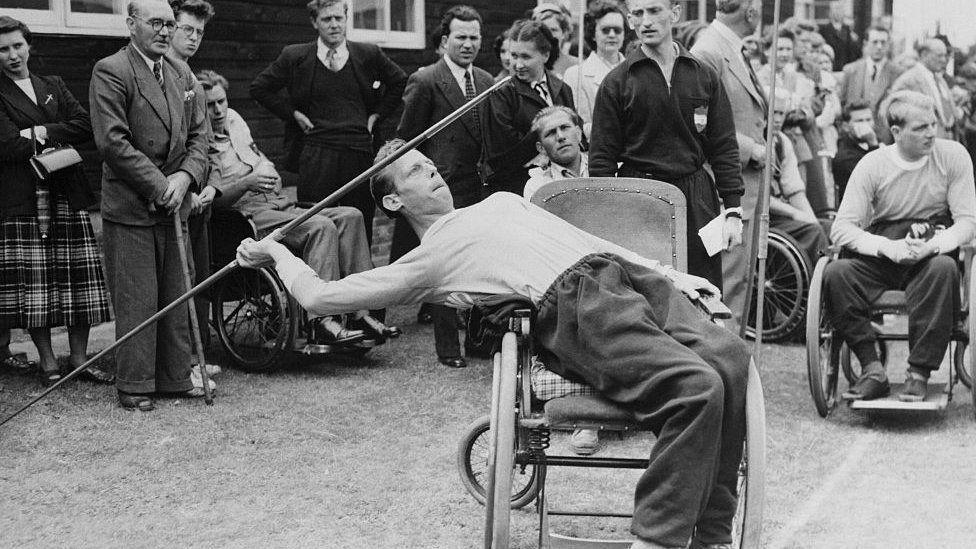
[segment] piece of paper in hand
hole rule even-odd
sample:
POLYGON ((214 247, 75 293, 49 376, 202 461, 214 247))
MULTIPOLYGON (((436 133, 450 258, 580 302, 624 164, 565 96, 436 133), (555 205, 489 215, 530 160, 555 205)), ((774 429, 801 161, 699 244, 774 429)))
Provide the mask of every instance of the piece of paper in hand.
POLYGON ((720 214, 698 230, 698 234, 702 241, 706 251, 709 256, 713 256, 724 249, 723 232, 725 218, 724 214, 720 214))

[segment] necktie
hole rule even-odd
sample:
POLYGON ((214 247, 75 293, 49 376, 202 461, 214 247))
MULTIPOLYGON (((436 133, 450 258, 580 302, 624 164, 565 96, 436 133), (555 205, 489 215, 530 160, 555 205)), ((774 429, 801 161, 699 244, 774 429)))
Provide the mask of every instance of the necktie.
POLYGON ((336 51, 334 48, 329 48, 326 57, 326 66, 330 71, 336 72, 339 70, 336 58, 335 59, 336 51))
POLYGON ((544 101, 547 105, 552 106, 553 104, 548 91, 545 84, 541 81, 533 84, 533 87, 544 101))
MULTIPOLYGON (((469 101, 476 96, 476 91, 473 82, 471 72, 469 69, 464 72, 464 90, 465 98, 469 101)), ((480 119, 477 106, 468 113, 475 127, 477 135, 481 136, 480 119)))
POLYGON ((162 65, 161 61, 156 61, 153 65, 153 72, 155 77, 161 88, 165 89, 164 87, 164 83, 162 69, 162 65))

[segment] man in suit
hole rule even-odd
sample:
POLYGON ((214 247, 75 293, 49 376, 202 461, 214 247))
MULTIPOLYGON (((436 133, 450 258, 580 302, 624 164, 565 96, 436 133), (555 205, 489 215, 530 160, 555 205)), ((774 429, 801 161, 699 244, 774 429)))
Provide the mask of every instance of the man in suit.
MULTIPOLYGON (((188 189, 203 182, 206 174, 208 133, 206 122, 204 97, 194 92, 195 82, 187 64, 165 57, 176 25, 172 8, 162 0, 137 0, 130 3, 126 20, 131 42, 119 52, 99 61, 94 67, 90 87, 91 112, 96 144, 103 158, 102 198, 103 232, 108 277, 115 307, 117 336, 122 336, 185 291, 171 212, 179 210, 185 220, 190 204, 183 200, 188 189)), ((187 308, 179 308, 117 349, 117 387, 121 406, 145 411, 154 408, 150 394, 161 393, 200 396, 204 393, 191 385, 187 308)))
POLYGON ((918 46, 919 62, 899 76, 891 86, 891 93, 902 90, 912 90, 931 97, 935 100, 937 119, 937 137, 947 139, 955 139, 955 124, 960 117, 951 92, 951 83, 945 71, 949 56, 945 42, 937 38, 928 38, 918 46))
POLYGON ((744 245, 728 248, 722 254, 723 288, 724 299, 732 311, 737 323, 745 313, 747 273, 751 251, 750 232, 750 221, 755 208, 762 179, 762 170, 765 158, 765 131, 766 99, 758 78, 743 52, 743 37, 752 35, 761 21, 761 0, 738 1, 732 0, 719 0, 716 4, 716 17, 702 33, 690 51, 719 74, 731 104, 739 152, 739 158, 744 188, 742 206, 744 245))
MULTIPOLYGON (((286 46, 277 59, 252 82, 250 92, 253 98, 285 122, 285 144, 287 157, 283 168, 299 173, 298 197, 299 201, 319 201, 371 166, 373 157, 372 132, 378 120, 391 114, 399 107, 407 75, 375 45, 346 41, 346 32, 348 5, 344 0, 311 0, 307 5, 312 25, 320 35, 315 42, 286 46), (278 92, 287 89, 287 98, 278 92)), ((361 186, 340 199, 339 204, 356 207, 362 212, 367 234, 370 238, 375 205, 367 187, 361 186)))
POLYGON ((885 126, 878 117, 878 106, 899 74, 898 67, 887 59, 891 34, 883 27, 871 27, 867 32, 864 57, 843 67, 843 76, 839 95, 842 107, 855 103, 865 102, 871 106, 874 119, 878 122, 875 127, 875 131, 880 141, 887 141, 890 137, 885 126))
MULTIPOLYGON (((482 17, 471 6, 457 5, 444 12, 440 25, 441 45, 445 55, 435 63, 421 68, 410 76, 404 96, 404 110, 397 131, 399 137, 410 140, 494 84, 493 76, 472 64, 480 51, 482 17)), ((455 207, 468 207, 480 199, 483 182, 481 172, 483 141, 482 124, 487 121, 486 106, 483 104, 421 145, 419 149, 435 163, 452 193, 455 207)), ((456 309, 442 305, 425 305, 433 323, 436 352, 440 363, 454 368, 467 366, 459 346, 456 309)), ((395 224, 389 261, 395 261, 419 244, 419 239, 403 218, 397 218, 395 224)))
POLYGON ((834 56, 832 70, 836 72, 842 70, 845 65, 859 58, 861 49, 858 37, 849 26, 844 23, 844 6, 838 2, 831 5, 830 10, 830 21, 820 26, 819 31, 825 42, 834 50, 834 56))

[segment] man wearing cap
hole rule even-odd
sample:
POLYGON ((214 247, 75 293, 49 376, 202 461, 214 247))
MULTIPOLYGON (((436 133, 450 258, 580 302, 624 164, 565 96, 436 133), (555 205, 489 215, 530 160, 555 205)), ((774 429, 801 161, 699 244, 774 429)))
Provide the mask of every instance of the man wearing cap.
POLYGON ((688 205, 688 271, 722 287, 722 264, 720 255, 709 256, 697 231, 717 216, 724 217, 721 246, 727 249, 742 242, 741 198, 744 191, 733 114, 725 88, 716 72, 672 40, 672 26, 680 17, 680 4, 671 0, 627 0, 631 24, 642 44, 606 76, 595 100, 589 169, 592 177, 637 177, 666 181, 682 190, 688 205), (715 181, 703 167, 706 162, 711 166, 715 181))

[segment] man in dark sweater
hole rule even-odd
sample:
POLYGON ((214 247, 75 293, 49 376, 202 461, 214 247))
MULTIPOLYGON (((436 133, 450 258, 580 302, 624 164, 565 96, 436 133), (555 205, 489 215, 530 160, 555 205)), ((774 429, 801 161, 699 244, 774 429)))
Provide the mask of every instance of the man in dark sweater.
MULTIPOLYGON (((406 81, 406 74, 375 45, 346 41, 347 5, 343 0, 312 0, 307 4, 312 24, 319 34, 317 42, 286 46, 279 57, 252 82, 250 92, 253 98, 286 122, 285 144, 287 155, 284 168, 299 173, 298 200, 303 201, 318 201, 370 167, 373 158, 372 132, 378 120, 393 113, 400 104, 406 81), (277 93, 287 87, 287 97, 277 93)), ((375 206, 367 189, 359 188, 346 195, 338 204, 356 207, 362 212, 367 234, 370 238, 375 206)))
POLYGON ((697 231, 718 215, 725 215, 723 242, 726 248, 742 243, 742 226, 740 202, 744 191, 732 112, 726 92, 717 74, 672 40, 671 27, 681 14, 679 4, 671 0, 628 0, 631 26, 636 29, 641 45, 605 77, 595 100, 589 170, 592 177, 639 177, 666 181, 681 189, 688 201, 688 271, 706 278, 718 287, 722 285, 721 255, 709 256, 697 231), (715 180, 703 169, 706 162, 710 164, 715 180))

